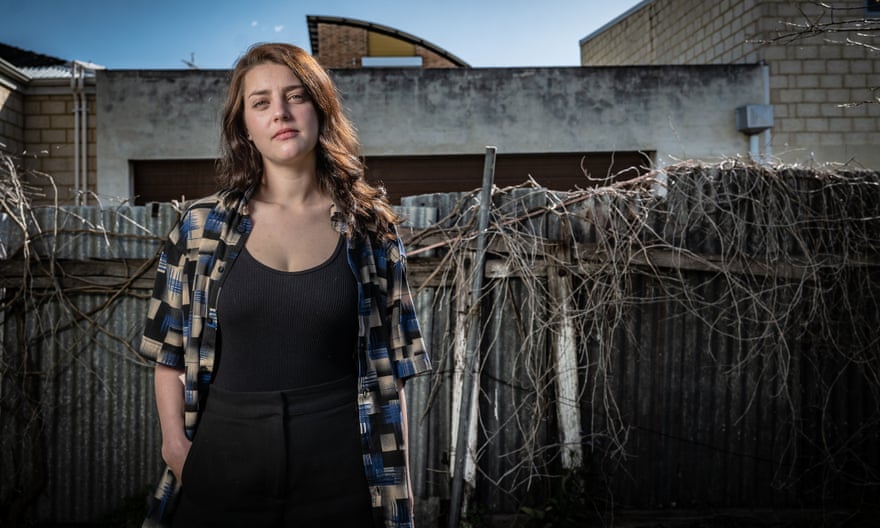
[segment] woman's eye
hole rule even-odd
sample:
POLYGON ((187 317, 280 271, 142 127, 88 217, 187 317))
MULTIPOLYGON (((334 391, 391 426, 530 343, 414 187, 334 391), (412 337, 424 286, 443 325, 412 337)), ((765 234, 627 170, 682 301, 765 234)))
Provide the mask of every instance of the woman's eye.
POLYGON ((254 102, 253 101, 252 107, 256 109, 262 108, 268 105, 268 101, 264 100, 258 100, 254 102))
POLYGON ((288 100, 291 102, 299 104, 299 103, 303 103, 308 101, 308 97, 303 93, 293 93, 288 96, 288 100))

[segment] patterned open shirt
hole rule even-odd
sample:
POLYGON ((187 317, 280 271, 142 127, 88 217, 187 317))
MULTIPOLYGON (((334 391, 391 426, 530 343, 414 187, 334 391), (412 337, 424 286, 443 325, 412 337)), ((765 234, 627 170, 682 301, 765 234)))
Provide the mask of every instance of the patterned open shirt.
MULTIPOLYGON (((358 283, 358 405, 364 464, 375 516, 381 527, 412 527, 412 522, 406 473, 403 430, 398 383, 431 368, 424 346, 406 278, 403 246, 398 238, 380 238, 369 224, 355 231, 337 212, 332 217, 334 227, 347 237, 347 252, 350 265, 358 283)), ((229 269, 240 252, 251 229, 251 222, 247 212, 247 193, 225 191, 195 202, 188 207, 170 234, 159 259, 154 289, 141 344, 141 353, 163 365, 184 369, 185 428, 187 436, 192 440, 213 373, 216 354, 218 294, 229 269)), ((167 524, 180 490, 173 473, 166 467, 151 503, 144 526, 159 526, 167 524)))

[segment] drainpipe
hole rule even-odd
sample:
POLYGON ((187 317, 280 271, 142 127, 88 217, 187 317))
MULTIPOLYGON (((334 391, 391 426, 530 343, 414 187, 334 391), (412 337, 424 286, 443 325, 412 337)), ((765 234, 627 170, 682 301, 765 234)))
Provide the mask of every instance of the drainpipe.
MULTIPOLYGON (((764 104, 768 107, 772 108, 771 104, 770 87, 769 66, 766 62, 762 61, 762 71, 764 87, 764 104)), ((770 164, 772 160, 771 127, 768 127, 764 132, 764 164, 770 164)))
POLYGON ((75 202, 78 206, 80 202, 80 145, 81 141, 80 134, 81 129, 80 116, 80 99, 81 85, 79 81, 81 74, 81 67, 77 61, 72 61, 71 91, 73 99, 74 127, 74 184, 73 189, 75 202))
POLYGON ((87 201, 88 181, 88 117, 87 94, 85 88, 86 71, 94 67, 77 61, 72 61, 72 68, 71 87, 73 98, 73 110, 75 118, 74 129, 74 183, 75 203, 79 205, 85 205, 87 201))
POLYGON ((81 165, 80 174, 80 205, 86 205, 88 194, 88 118, 87 95, 85 89, 85 68, 81 66, 79 80, 80 111, 81 115, 80 122, 81 126, 80 141, 80 161, 81 165))

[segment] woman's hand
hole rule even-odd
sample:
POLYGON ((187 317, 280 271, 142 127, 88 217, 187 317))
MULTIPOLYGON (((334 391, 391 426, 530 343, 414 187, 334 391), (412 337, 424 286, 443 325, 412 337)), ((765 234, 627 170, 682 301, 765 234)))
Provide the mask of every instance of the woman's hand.
POLYGON ((184 387, 180 377, 182 371, 162 365, 156 365, 154 377, 156 400, 162 434, 162 444, 161 453, 164 460, 170 467, 176 478, 181 482, 182 470, 191 446, 191 441, 185 436, 184 415, 184 387))
POLYGON ((161 452, 164 461, 171 469, 177 479, 178 483, 182 484, 182 470, 192 444, 192 442, 185 437, 182 433, 179 438, 168 440, 163 437, 161 452))

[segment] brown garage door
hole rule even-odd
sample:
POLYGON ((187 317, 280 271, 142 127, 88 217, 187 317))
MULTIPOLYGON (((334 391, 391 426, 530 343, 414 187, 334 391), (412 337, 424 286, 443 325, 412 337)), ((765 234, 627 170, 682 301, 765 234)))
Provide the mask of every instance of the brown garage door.
MULTIPOLYGON (((646 171, 651 162, 651 155, 637 152, 618 152, 612 153, 501 154, 496 157, 495 184, 500 187, 518 185, 528 180, 529 175, 539 184, 550 189, 565 191, 608 183, 608 178, 630 168, 637 169, 623 173, 617 178, 629 178, 646 171)), ((371 156, 366 159, 367 179, 384 184, 393 203, 399 204, 401 196, 446 192, 471 191, 481 186, 484 161, 484 155, 434 156, 371 156)), ((136 204, 195 198, 210 194, 215 190, 214 160, 132 161, 136 204)))
POLYGON ((215 160, 148 160, 148 161, 131 161, 134 184, 135 205, 142 205, 149 202, 167 202, 172 200, 191 199, 197 198, 211 194, 216 188, 216 177, 214 167, 215 160))
MULTIPOLYGON (((497 154, 494 179, 496 186, 503 187, 522 184, 531 176, 539 185, 554 190, 565 191, 596 186, 608 183, 608 178, 632 167, 638 169, 621 174, 618 178, 630 178, 647 171, 652 155, 635 152, 618 152, 612 153, 497 154)), ((407 156, 367 157, 366 162, 368 179, 384 183, 393 203, 399 203, 399 197, 440 192, 471 191, 481 186, 484 161, 484 155, 461 155, 457 156, 407 156)))

